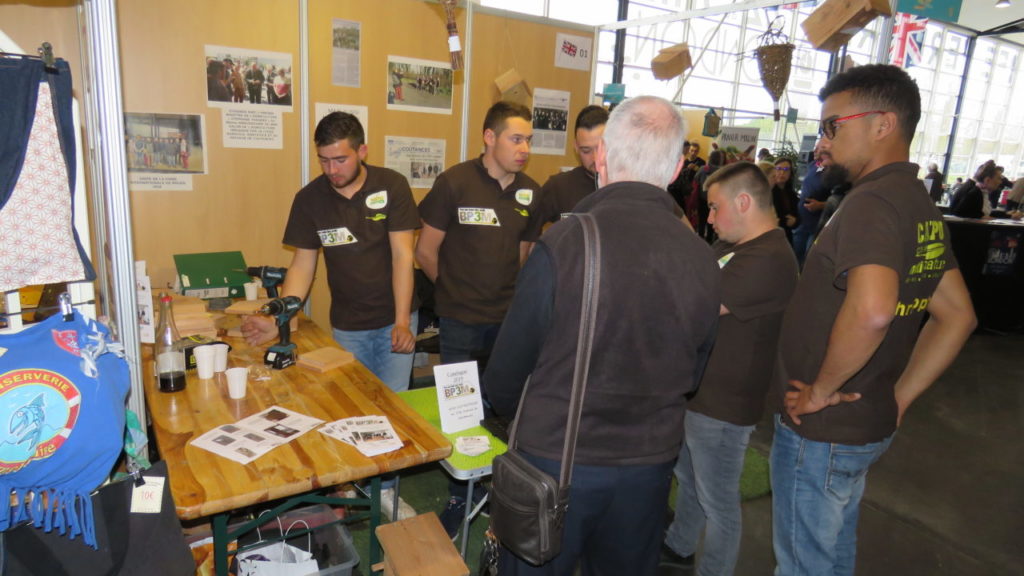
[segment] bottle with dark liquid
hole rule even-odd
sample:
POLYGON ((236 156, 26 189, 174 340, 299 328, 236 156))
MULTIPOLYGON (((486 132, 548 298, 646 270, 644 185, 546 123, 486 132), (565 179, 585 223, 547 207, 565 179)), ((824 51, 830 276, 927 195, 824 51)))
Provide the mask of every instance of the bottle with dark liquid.
POLYGON ((155 371, 159 390, 163 392, 176 392, 184 389, 186 384, 185 367, 185 353, 179 341, 179 335, 174 322, 172 310, 172 298, 163 292, 160 297, 161 301, 160 318, 158 328, 155 334, 155 354, 156 364, 155 371))

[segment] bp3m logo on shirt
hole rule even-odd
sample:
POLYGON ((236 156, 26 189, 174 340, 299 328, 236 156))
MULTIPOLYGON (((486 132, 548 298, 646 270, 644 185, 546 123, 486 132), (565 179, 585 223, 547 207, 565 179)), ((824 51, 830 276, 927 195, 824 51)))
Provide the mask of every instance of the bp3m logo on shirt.
POLYGON ((460 207, 458 210, 458 220, 460 224, 490 226, 501 226, 500 222, 494 209, 486 208, 460 207))
POLYGON ((323 246, 328 247, 338 246, 352 244, 359 242, 352 232, 346 227, 339 227, 339 228, 320 230, 317 233, 323 246))

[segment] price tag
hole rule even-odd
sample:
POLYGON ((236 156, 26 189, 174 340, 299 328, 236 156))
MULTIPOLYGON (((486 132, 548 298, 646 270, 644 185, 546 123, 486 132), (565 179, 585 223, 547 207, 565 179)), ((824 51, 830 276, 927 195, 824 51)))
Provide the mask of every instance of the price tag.
POLYGON ((144 476, 145 484, 133 488, 131 504, 131 513, 160 513, 162 504, 163 492, 166 478, 162 477, 154 477, 144 476))

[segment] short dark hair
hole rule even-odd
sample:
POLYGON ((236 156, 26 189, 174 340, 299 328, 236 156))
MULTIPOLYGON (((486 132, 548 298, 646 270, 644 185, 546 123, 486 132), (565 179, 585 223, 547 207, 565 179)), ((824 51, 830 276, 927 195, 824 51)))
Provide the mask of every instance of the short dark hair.
POLYGON ((996 176, 1002 170, 1002 166, 997 166, 994 161, 990 159, 978 167, 973 176, 974 181, 980 183, 983 179, 996 176))
POLYGON ((225 69, 224 63, 222 61, 215 59, 211 59, 207 65, 207 72, 206 72, 208 76, 219 76, 225 69))
POLYGON ((342 140, 347 140, 354 150, 365 143, 365 132, 358 118, 348 112, 336 111, 328 114, 318 123, 314 135, 314 142, 317 147, 328 146, 342 140))
POLYGON ((724 153, 720 150, 714 149, 709 155, 707 163, 713 166, 720 166, 724 164, 725 158, 724 153))
POLYGON ((575 126, 575 130, 585 129, 586 130, 591 130, 599 126, 604 126, 607 122, 609 117, 609 113, 604 107, 596 105, 588 105, 581 110, 576 117, 575 126))
POLYGON ((874 109, 895 113, 898 118, 901 131, 907 144, 912 141, 921 115, 921 99, 919 89, 916 83, 902 68, 884 64, 871 64, 855 67, 832 77, 820 91, 819 99, 823 102, 831 95, 843 92, 850 92, 853 99, 866 107, 867 110, 874 109))
POLYGON ((490 107, 485 116, 483 130, 492 130, 496 135, 501 133, 505 129, 508 118, 522 118, 528 122, 532 122, 532 114, 529 108, 521 104, 505 101, 499 101, 490 107))
POLYGON ((751 196, 758 208, 764 210, 773 207, 769 181, 760 167, 753 163, 744 161, 725 165, 711 174, 705 182, 705 189, 710 189, 711 185, 718 184, 732 193, 745 192, 751 196))

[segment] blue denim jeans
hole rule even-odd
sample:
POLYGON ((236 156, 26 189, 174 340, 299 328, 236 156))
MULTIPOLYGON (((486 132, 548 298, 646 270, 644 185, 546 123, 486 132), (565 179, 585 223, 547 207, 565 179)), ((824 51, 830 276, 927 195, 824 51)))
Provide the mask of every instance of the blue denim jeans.
POLYGON ((775 576, 821 575, 838 576, 853 576, 856 551, 856 530, 860 502, 864 492, 868 469, 889 447, 892 437, 879 442, 865 445, 847 445, 818 442, 804 439, 782 422, 780 416, 776 414, 774 438, 770 458, 771 480, 773 495, 773 537, 776 562, 775 576))
MULTIPOLYGON (((394 324, 381 328, 372 330, 354 331, 333 330, 333 336, 336 342, 350 352, 388 387, 395 392, 408 390, 414 357, 413 353, 395 353, 391 351, 391 334, 394 324)), ((418 311, 412 313, 410 326, 413 330, 418 324, 418 311)))
MULTIPOLYGON (((439 317, 440 357, 442 364, 465 362, 482 358, 486 359, 490 354, 499 331, 501 324, 467 324, 449 317, 439 317)), ((465 501, 467 496, 468 488, 468 482, 459 480, 449 479, 449 492, 450 498, 465 501)), ((489 410, 489 405, 484 397, 484 408, 489 410)))
POLYGON ((500 328, 501 324, 468 324, 449 317, 439 317, 440 356, 442 364, 464 362, 483 357, 489 356, 500 328))
POLYGON ((678 483, 674 520, 667 531, 665 543, 680 556, 690 556, 696 552, 700 536, 704 533, 704 546, 697 573, 701 576, 733 574, 738 558, 742 529, 741 501, 739 486, 746 451, 754 426, 739 426, 688 410, 685 419, 685 439, 674 470, 678 483))
MULTIPOLYGON (((663 522, 657 520, 663 517, 670 487, 672 462, 659 464, 630 466, 599 466, 575 465, 570 486, 569 505, 565 518, 561 553, 549 562, 536 567, 522 561, 503 548, 500 552, 498 573, 504 576, 572 576, 579 561, 582 576, 654 576, 657 571, 658 557, 663 522)), ((560 462, 524 454, 531 463, 555 478, 559 478, 560 462)))

